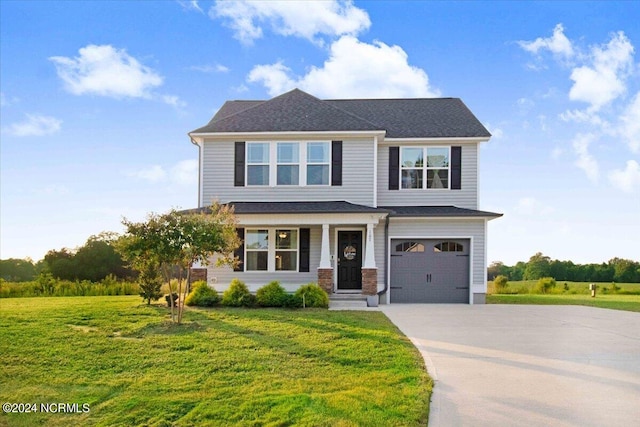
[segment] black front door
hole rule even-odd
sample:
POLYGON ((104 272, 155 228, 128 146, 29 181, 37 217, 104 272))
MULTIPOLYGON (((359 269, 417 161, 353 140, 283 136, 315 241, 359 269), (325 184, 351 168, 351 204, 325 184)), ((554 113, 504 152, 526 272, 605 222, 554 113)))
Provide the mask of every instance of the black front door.
POLYGON ((358 290, 362 289, 362 277, 361 273, 362 261, 362 231, 338 231, 338 252, 337 256, 338 270, 338 279, 337 288, 340 290, 358 290))

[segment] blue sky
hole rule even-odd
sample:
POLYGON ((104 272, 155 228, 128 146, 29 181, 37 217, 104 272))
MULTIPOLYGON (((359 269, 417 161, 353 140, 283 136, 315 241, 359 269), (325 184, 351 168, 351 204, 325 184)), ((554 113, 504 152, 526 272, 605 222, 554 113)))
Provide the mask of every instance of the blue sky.
POLYGON ((584 262, 603 262, 615 256, 640 260, 640 53, 640 2, 403 2, 395 1, 298 3, 182 1, 99 2, 1 1, 0 6, 0 83, 1 95, 0 194, 1 258, 43 257, 47 250, 81 246, 89 236, 104 231, 122 231, 121 216, 141 221, 148 212, 197 206, 197 151, 185 134, 206 123, 226 99, 266 99, 295 87, 322 98, 459 96, 495 136, 481 148, 480 190, 481 208, 506 214, 489 225, 488 259, 512 264, 540 251, 554 258, 584 262))

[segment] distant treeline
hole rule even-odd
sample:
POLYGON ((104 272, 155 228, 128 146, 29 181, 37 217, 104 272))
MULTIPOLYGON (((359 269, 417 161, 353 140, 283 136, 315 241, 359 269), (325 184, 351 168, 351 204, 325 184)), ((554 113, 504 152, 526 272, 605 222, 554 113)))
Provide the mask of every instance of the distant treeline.
POLYGON ((487 276, 490 281, 499 275, 506 276, 510 281, 535 280, 545 277, 552 277, 558 280, 581 282, 607 282, 630 283, 640 283, 640 262, 626 259, 614 258, 605 263, 595 264, 575 264, 571 261, 553 260, 539 252, 530 258, 528 262, 519 262, 513 266, 508 266, 499 261, 492 263, 487 270, 487 276))
POLYGON ((90 237, 84 245, 74 250, 65 248, 58 250, 50 250, 43 259, 35 263, 30 259, 10 259, 0 260, 0 278, 10 282, 25 282, 32 281, 43 274, 49 274, 58 280, 100 282, 108 276, 112 276, 120 280, 137 278, 137 272, 127 268, 124 261, 116 251, 110 234, 104 233, 97 236, 90 237))

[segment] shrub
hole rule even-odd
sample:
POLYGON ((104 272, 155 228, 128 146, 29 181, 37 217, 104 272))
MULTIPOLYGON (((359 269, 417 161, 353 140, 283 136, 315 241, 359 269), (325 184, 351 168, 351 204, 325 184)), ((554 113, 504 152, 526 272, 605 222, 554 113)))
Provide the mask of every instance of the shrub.
POLYGON ((197 281, 192 284, 192 289, 184 301, 187 306, 195 306, 210 307, 215 305, 221 300, 215 289, 209 287, 206 281, 197 281))
POLYGON ((495 293, 503 293, 507 290, 508 286, 508 280, 506 276, 500 275, 494 278, 494 289, 495 293))
POLYGON ((303 306, 303 302, 301 296, 300 296, 296 294, 286 294, 282 306, 286 308, 302 308, 303 306))
POLYGON ((535 292, 544 294, 548 293, 553 289, 556 287, 556 280, 550 277, 544 277, 539 279, 534 288, 535 292))
POLYGON ((328 308, 329 303, 329 299, 327 293, 315 283, 311 283, 302 286, 295 292, 295 296, 299 298, 303 301, 303 307, 311 307, 328 308))
POLYGON ((256 302, 256 297, 250 293, 245 283, 234 277, 229 287, 224 293, 222 299, 222 304, 226 306, 239 307, 241 306, 250 307, 254 306, 256 302))
POLYGON ((282 307, 287 297, 287 293, 278 281, 273 281, 257 290, 256 297, 257 304, 263 307, 282 307))

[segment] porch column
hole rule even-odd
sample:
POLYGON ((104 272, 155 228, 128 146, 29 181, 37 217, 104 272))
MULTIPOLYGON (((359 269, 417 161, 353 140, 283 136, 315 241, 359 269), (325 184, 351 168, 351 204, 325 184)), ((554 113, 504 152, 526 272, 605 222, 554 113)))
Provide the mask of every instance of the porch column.
POLYGON ((365 260, 363 268, 376 268, 375 258, 374 239, 374 235, 373 231, 374 227, 374 224, 370 223, 366 225, 367 227, 365 247, 365 260))
POLYGON ((320 268, 331 268, 330 256, 329 229, 329 224, 323 224, 322 228, 321 257, 319 267, 320 268))
POLYGON ((374 223, 368 223, 367 228, 365 246, 365 258, 362 270, 362 293, 365 295, 375 295, 377 292, 377 269, 375 261, 374 230, 374 223))
POLYGON ((323 290, 329 294, 333 293, 333 269, 331 265, 330 254, 329 228, 329 224, 323 224, 322 227, 321 255, 320 262, 318 269, 318 284, 323 290))

